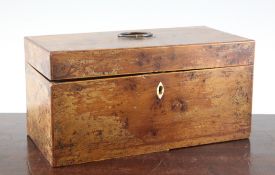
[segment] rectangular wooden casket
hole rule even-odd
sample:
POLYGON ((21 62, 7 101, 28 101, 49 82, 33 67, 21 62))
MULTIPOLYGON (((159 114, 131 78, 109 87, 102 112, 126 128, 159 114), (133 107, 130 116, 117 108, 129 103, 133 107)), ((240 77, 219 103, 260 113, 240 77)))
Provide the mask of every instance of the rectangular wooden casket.
POLYGON ((118 35, 122 32, 106 32, 60 35, 25 37, 25 43, 27 99, 27 133, 53 167, 61 166, 161 151, 183 147, 248 138, 250 133, 251 125, 252 80, 253 76, 254 49, 255 41, 206 27, 188 27, 186 28, 152 29, 118 35))

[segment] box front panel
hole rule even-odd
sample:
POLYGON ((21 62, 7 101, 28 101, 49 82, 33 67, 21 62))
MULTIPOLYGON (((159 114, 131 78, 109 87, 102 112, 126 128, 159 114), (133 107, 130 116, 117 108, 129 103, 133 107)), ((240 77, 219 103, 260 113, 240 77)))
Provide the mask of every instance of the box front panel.
POLYGON ((59 166, 125 156, 142 154, 176 148, 223 141, 239 139, 250 137, 251 106, 252 84, 253 66, 234 67, 175 72, 171 73, 151 74, 140 76, 135 76, 57 83, 52 86, 52 108, 54 128, 54 165, 59 166))

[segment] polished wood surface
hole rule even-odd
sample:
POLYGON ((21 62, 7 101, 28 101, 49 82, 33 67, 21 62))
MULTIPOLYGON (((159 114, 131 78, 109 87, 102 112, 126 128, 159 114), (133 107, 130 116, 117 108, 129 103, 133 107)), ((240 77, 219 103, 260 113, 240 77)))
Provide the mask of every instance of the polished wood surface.
POLYGON ((138 39, 117 38, 119 31, 115 32, 88 33, 84 34, 57 35, 47 36, 25 37, 25 46, 26 62, 30 64, 41 73, 50 80, 58 80, 97 77, 154 72, 210 68, 243 65, 249 65, 253 64, 254 58, 254 41, 206 27, 187 27, 183 28, 159 29, 146 29, 156 35, 152 38, 138 39))
POLYGON ((28 133, 53 166, 61 166, 125 156, 135 155, 209 143, 247 138, 250 133, 252 82, 253 66, 240 66, 234 67, 178 72, 114 78, 56 83, 49 82, 33 69, 27 66, 28 108, 28 133), (165 91, 162 99, 157 98, 156 89, 159 82, 163 83, 165 91))
POLYGON ((254 115, 252 118, 252 132, 250 138, 242 140, 185 148, 150 154, 102 161, 58 168, 51 168, 49 164, 42 155, 30 139, 26 138, 26 121, 25 114, 0 114, 0 175, 74 175, 78 174, 85 175, 95 174, 100 175, 110 174, 114 175, 135 174, 133 175, 150 174, 155 174, 160 175, 164 174, 205 175, 221 174, 226 175, 274 175, 275 169, 275 115, 254 115))

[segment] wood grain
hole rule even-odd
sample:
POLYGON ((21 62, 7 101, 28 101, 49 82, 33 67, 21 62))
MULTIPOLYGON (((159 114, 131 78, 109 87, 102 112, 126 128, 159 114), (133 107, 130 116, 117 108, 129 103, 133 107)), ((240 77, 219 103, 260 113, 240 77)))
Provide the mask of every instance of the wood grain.
POLYGON ((45 75, 43 76, 50 77, 51 77, 50 52, 42 48, 36 44, 32 42, 32 41, 25 37, 24 43, 25 53, 25 58, 26 62, 34 67, 36 67, 34 68, 45 75))
MULTIPOLYGON (((211 175, 215 174, 230 175, 250 175, 248 174, 258 175, 262 174, 267 175, 273 175, 275 167, 273 166, 275 162, 274 157, 275 153, 271 156, 257 152, 259 150, 260 144, 257 150, 253 150, 259 154, 255 155, 255 159, 249 158, 253 153, 250 144, 248 139, 216 144, 211 144, 202 146, 179 149, 143 155, 127 157, 95 162, 87 163, 79 165, 54 168, 50 167, 47 162, 43 158, 32 142, 28 139, 28 152, 29 157, 28 159, 30 174, 35 175, 45 174, 46 175, 62 175, 66 174, 71 175, 75 174, 88 175, 94 174, 105 175, 154 175, 177 175, 181 174, 188 175, 211 175), (262 173, 255 173, 255 171, 251 171, 251 167, 258 170, 262 173), (250 159, 253 162, 257 162, 257 164, 250 163, 250 159), (257 169, 257 165, 262 167, 257 169)), ((260 146, 271 148, 272 144, 260 146)), ((272 143, 272 141, 268 141, 268 143, 272 143)))
POLYGON ((72 79, 76 78, 99 77, 117 75, 168 71, 212 68, 220 67, 243 65, 249 65, 253 64, 254 54, 254 42, 248 42, 244 43, 235 43, 215 44, 203 45, 181 46, 154 48, 123 49, 117 50, 84 51, 66 52, 68 51, 60 52, 55 52, 51 54, 52 66, 52 75, 51 79, 56 80, 72 79))
POLYGON ((146 30, 155 34, 155 37, 144 39, 121 39, 116 36, 122 31, 112 32, 63 35, 28 37, 25 38, 26 61, 50 80, 56 80, 73 79, 94 77, 111 76, 125 74, 135 74, 149 72, 156 72, 210 68, 241 65, 248 65, 253 64, 254 54, 254 41, 219 31, 206 27, 189 27, 185 28, 163 29, 150 29, 146 30))
POLYGON ((275 169, 275 114, 271 115, 257 114, 252 116, 252 132, 249 139, 192 147, 136 156, 126 157, 71 166, 55 168, 51 167, 48 162, 41 153, 37 147, 31 140, 26 138, 26 114, 20 113, 0 113, 0 174, 3 175, 93 175, 147 175, 177 175, 181 174, 188 175, 233 175, 274 175, 275 169))
POLYGON ((32 139, 37 146, 52 165, 53 157, 53 134, 52 130, 53 124, 52 126, 51 97, 51 90, 50 83, 43 77, 39 74, 31 67, 27 63, 26 68, 26 72, 27 106, 27 133, 32 139))
POLYGON ((255 41, 205 27, 192 27, 190 28, 158 29, 146 30, 155 34, 153 38, 139 39, 132 39, 118 38, 116 32, 77 34, 29 37, 25 38, 27 88, 28 134, 53 166, 61 166, 161 151, 177 148, 245 138, 249 137, 251 126, 251 110, 254 55, 255 41), (157 87, 161 82, 164 87, 164 94, 160 100, 157 96, 157 87))
POLYGON ((52 83, 51 87, 52 95, 52 116, 54 133, 53 147, 54 155, 53 166, 60 166, 126 156, 166 150, 176 148, 237 139, 248 138, 250 133, 252 81, 253 66, 238 66, 240 67, 223 68, 204 70, 184 71, 180 72, 106 79, 57 83, 52 83), (159 82, 163 83, 166 92, 160 101, 156 96, 156 88, 159 82))
POLYGON ((117 35, 123 31, 98 32, 71 34, 48 35, 40 36, 34 36, 26 37, 43 48, 51 52, 62 51, 76 51, 97 50, 108 49, 112 50, 115 49, 119 49, 153 47, 161 47, 181 45, 206 44, 204 43, 225 43, 229 42, 250 41, 249 39, 220 31, 209 27, 203 26, 197 26, 193 27, 164 28, 156 29, 128 30, 126 31, 133 31, 150 32, 154 34, 154 38, 134 39, 118 38, 117 35))

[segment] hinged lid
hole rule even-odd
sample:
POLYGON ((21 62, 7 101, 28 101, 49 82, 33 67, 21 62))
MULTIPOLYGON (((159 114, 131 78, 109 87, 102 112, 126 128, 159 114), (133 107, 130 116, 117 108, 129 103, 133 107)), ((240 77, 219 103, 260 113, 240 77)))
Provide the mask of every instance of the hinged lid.
POLYGON ((254 41, 241 37, 229 34, 206 27, 188 27, 184 28, 154 29, 125 32, 118 31, 116 32, 105 32, 61 35, 41 36, 25 37, 25 47, 26 61, 34 68, 50 80, 66 80, 97 77, 158 72, 198 69, 233 66, 246 65, 253 64, 254 52, 254 41))

